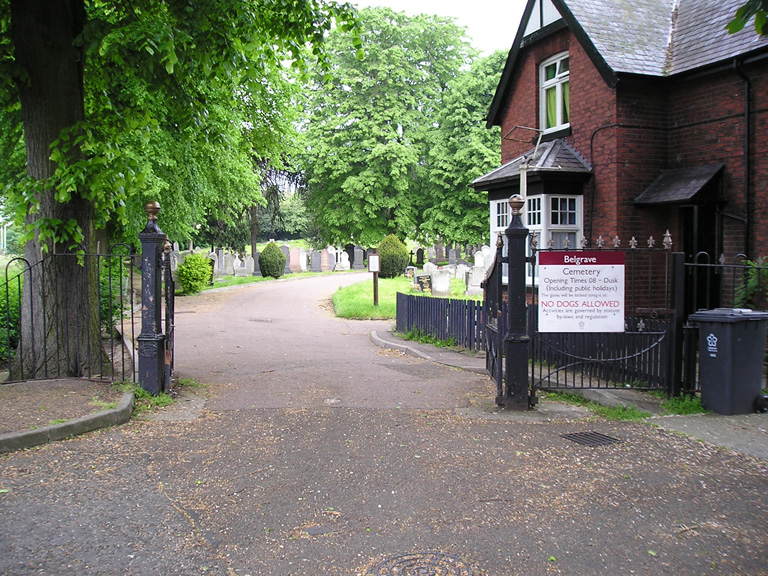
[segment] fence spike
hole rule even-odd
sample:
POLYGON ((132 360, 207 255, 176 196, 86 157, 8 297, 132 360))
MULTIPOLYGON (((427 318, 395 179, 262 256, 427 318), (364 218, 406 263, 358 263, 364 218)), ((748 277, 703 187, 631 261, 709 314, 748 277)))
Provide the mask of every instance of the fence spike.
POLYGON ((564 241, 564 247, 567 251, 571 246, 571 243, 569 237, 566 237, 564 241))
POLYGON ((649 248, 653 248, 655 245, 655 239, 652 237, 654 236, 650 236, 648 240, 648 246, 649 248))
POLYGON ((638 244, 637 240, 633 235, 630 241, 630 248, 633 250, 637 249, 638 244))
POLYGON ((620 247, 621 243, 621 241, 618 235, 615 235, 613 239, 613 244, 614 248, 618 249, 620 247))
POLYGON ((596 244, 598 249, 602 249, 604 246, 604 240, 602 236, 600 235, 597 240, 596 244))
POLYGON ((589 242, 586 237, 582 237, 581 242, 580 240, 581 247, 582 249, 586 249, 588 247, 589 243, 589 242))
POLYGON ((663 237, 663 245, 666 250, 671 250, 673 244, 669 230, 667 229, 663 237))

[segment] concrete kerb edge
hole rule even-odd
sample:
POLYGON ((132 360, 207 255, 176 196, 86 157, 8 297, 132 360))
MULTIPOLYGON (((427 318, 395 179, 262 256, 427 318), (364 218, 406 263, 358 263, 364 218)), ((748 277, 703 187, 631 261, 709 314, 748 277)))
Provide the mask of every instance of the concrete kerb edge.
POLYGON ((116 408, 97 412, 59 424, 42 427, 38 429, 21 432, 14 432, 0 435, 0 453, 8 452, 28 448, 100 429, 122 424, 130 420, 134 402, 134 393, 129 391, 124 393, 116 408))
POLYGON ((384 348, 394 349, 416 357, 435 362, 438 360, 414 348, 407 345, 388 341, 378 336, 377 331, 371 331, 369 336, 371 341, 379 347, 384 348))

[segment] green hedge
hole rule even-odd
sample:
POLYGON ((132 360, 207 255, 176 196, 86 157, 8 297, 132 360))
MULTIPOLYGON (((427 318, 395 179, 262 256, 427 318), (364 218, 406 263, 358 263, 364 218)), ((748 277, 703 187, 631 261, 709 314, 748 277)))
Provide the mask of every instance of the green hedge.
POLYGON ((283 275, 286 263, 286 256, 280 249, 275 242, 270 242, 259 255, 259 267, 261 272, 264 277, 269 277, 278 278, 283 275))

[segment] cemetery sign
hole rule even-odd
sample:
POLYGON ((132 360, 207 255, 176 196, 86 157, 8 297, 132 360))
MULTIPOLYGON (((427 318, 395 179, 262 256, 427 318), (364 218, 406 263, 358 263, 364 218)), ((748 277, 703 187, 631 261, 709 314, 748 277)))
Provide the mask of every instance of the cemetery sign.
POLYGON ((538 253, 539 265, 539 296, 538 300, 539 320, 539 332, 623 332, 625 328, 624 312, 625 276, 624 253, 620 251, 543 251, 538 253))

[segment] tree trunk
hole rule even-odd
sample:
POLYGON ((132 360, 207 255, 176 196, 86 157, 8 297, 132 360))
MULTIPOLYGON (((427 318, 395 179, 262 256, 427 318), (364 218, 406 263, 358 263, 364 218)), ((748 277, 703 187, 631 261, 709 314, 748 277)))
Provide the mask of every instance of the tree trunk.
MULTIPOLYGON (((38 181, 54 176, 55 166, 50 160, 50 145, 65 130, 84 119, 83 77, 84 52, 74 44, 84 27, 85 11, 83 0, 11 0, 11 22, 16 61, 27 75, 17 79, 26 142, 28 175, 38 181)), ((103 359, 98 322, 98 303, 97 260, 63 257, 43 258, 45 253, 64 252, 66 247, 43 242, 37 236, 25 246, 25 255, 32 269, 24 281, 21 342, 16 367, 24 372, 12 376, 25 378, 92 375, 99 374, 103 359)), ((32 224, 39 218, 50 218, 66 222, 74 218, 82 229, 85 254, 95 253, 94 214, 93 203, 76 194, 64 204, 56 200, 54 188, 37 192, 38 212, 28 209, 25 223, 32 224)))

